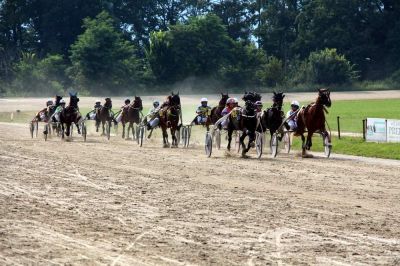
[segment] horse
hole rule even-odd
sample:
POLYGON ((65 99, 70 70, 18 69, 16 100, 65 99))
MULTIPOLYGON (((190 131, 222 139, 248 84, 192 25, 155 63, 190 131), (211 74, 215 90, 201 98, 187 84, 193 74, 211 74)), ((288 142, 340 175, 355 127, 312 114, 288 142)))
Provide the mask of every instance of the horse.
POLYGON ((297 127, 293 134, 296 136, 301 136, 302 142, 302 156, 305 156, 306 150, 310 150, 312 145, 312 137, 315 132, 318 131, 325 137, 328 137, 329 142, 331 141, 330 136, 325 127, 326 122, 325 113, 328 113, 326 107, 330 108, 332 104, 331 102, 329 89, 323 88, 318 90, 318 96, 315 102, 310 104, 306 107, 302 108, 297 115, 297 127), (307 136, 307 141, 305 141, 304 134, 306 130, 308 131, 307 136))
POLYGON ((139 96, 135 96, 134 101, 128 106, 124 107, 121 114, 121 122, 123 126, 122 137, 123 138, 125 138, 125 124, 129 122, 127 136, 129 139, 129 133, 131 129, 132 131, 132 137, 134 138, 135 134, 134 123, 139 124, 141 123, 141 113, 143 109, 142 100, 139 96))
POLYGON ((257 101, 261 101, 261 95, 255 92, 249 92, 245 91, 244 96, 242 98, 243 101, 245 102, 249 101, 253 103, 256 103, 257 101))
POLYGON ((111 123, 112 119, 113 121, 112 110, 112 102, 111 98, 105 98, 105 104, 101 107, 97 109, 96 110, 96 132, 98 132, 100 124, 101 122, 102 126, 102 135, 105 135, 105 123, 107 122, 111 123))
POLYGON ((258 126, 258 120, 255 103, 249 100, 245 101, 245 108, 237 108, 239 107, 234 108, 228 116, 229 122, 227 127, 228 129, 228 144, 227 148, 229 152, 231 148, 232 134, 234 130, 240 130, 243 132, 239 140, 240 143, 238 144, 242 146, 242 156, 245 157, 247 153, 253 145, 255 140, 256 134, 257 124, 258 126), (244 143, 244 139, 249 135, 249 140, 247 148, 244 143))
POLYGON ((212 108, 208 119, 209 121, 208 120, 209 125, 211 124, 215 124, 222 116, 221 114, 226 105, 227 99, 228 101, 229 95, 227 94, 221 93, 221 98, 219 102, 218 106, 212 108))
POLYGON ((62 139, 64 139, 64 132, 68 138, 70 136, 71 124, 74 123, 76 124, 78 130, 78 134, 80 134, 80 130, 79 123, 81 121, 82 117, 79 111, 78 102, 79 102, 79 98, 77 97, 77 93, 69 93, 70 97, 70 101, 68 106, 60 112, 60 120, 62 132, 62 139))
POLYGON ((258 129, 259 131, 264 132, 268 129, 272 138, 273 134, 277 131, 282 124, 284 119, 284 113, 282 109, 283 103, 285 96, 282 92, 273 92, 273 98, 272 96, 273 104, 273 105, 262 112, 261 117, 261 121, 260 126, 258 129))
POLYGON ((172 147, 178 147, 178 141, 176 135, 176 131, 180 129, 181 125, 179 122, 181 119, 181 104, 179 95, 179 91, 176 95, 172 92, 170 96, 167 97, 167 101, 162 104, 159 112, 160 122, 160 126, 162 130, 163 134, 163 140, 164 148, 169 147, 168 140, 168 135, 167 130, 169 127, 172 137, 172 147))

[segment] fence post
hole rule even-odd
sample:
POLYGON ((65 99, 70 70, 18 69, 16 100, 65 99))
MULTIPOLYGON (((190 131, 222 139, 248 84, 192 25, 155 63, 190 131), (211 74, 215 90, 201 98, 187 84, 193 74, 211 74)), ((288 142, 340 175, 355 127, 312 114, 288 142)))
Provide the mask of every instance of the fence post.
POLYGON ((340 118, 341 117, 337 116, 337 121, 338 135, 339 140, 341 138, 340 127, 340 118))
POLYGON ((362 120, 363 124, 363 138, 365 141, 366 137, 366 120, 364 119, 362 120))

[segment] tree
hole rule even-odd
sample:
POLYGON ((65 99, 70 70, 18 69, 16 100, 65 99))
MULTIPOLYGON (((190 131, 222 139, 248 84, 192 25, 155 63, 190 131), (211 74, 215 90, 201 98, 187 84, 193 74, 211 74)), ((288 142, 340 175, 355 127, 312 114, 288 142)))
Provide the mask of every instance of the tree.
POLYGON ((113 91, 114 93, 133 84, 137 83, 136 72, 139 65, 135 56, 135 47, 127 41, 123 39, 122 34, 119 30, 113 19, 107 12, 103 11, 93 19, 88 18, 84 20, 84 25, 85 31, 71 47, 71 58, 72 66, 69 71, 71 77, 79 88, 87 89, 90 93, 103 93, 113 91))
POLYGON ((180 24, 170 27, 170 31, 156 33, 152 35, 151 41, 147 55, 154 74, 160 82, 173 82, 184 79, 190 76, 198 76, 202 77, 211 76, 215 76, 223 62, 227 60, 232 43, 220 19, 214 15, 210 14, 206 16, 193 18, 186 24, 180 24))
POLYGON ((339 84, 343 84, 351 81, 357 78, 357 73, 353 64, 344 57, 346 56, 338 54, 336 49, 330 49, 326 48, 326 49, 316 52, 311 53, 307 60, 303 62, 299 70, 300 79, 296 80, 302 83, 307 82, 313 84, 321 84, 326 85, 339 84))

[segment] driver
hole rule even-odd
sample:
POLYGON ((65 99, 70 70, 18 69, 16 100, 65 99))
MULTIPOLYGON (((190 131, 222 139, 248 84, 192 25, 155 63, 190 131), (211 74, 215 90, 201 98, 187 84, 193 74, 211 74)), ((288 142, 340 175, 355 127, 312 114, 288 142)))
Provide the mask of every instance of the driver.
POLYGON ((149 130, 153 129, 158 126, 159 122, 159 116, 158 116, 160 108, 160 104, 159 101, 154 101, 153 104, 153 108, 149 110, 149 112, 146 117, 144 122, 148 121, 147 125, 147 129, 149 130))
POLYGON ((207 120, 211 110, 211 108, 212 107, 208 106, 208 99, 206 98, 201 98, 200 103, 201 101, 201 105, 198 107, 196 111, 197 115, 194 120, 193 122, 198 125, 201 124, 205 124, 207 120))
POLYGON ((59 103, 61 104, 56 108, 54 115, 55 120, 58 122, 60 122, 60 114, 65 107, 66 103, 64 99, 61 99, 59 103))
POLYGON ((299 110, 300 106, 299 102, 295 100, 291 102, 291 108, 287 113, 287 119, 288 117, 287 123, 289 127, 290 130, 293 131, 297 129, 297 117, 296 112, 299 110))

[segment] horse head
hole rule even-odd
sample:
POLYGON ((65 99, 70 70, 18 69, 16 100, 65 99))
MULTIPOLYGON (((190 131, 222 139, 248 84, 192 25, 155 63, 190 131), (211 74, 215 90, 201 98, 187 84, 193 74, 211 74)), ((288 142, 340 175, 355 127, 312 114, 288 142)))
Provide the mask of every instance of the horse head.
POLYGON ((251 115, 255 114, 257 108, 256 104, 252 101, 251 100, 247 100, 246 102, 245 100, 245 108, 244 108, 247 115, 251 115))
POLYGON ((59 106, 59 104, 61 100, 63 97, 58 95, 56 95, 55 98, 55 105, 58 106, 59 106))
POLYGON ((79 97, 78 99, 77 94, 78 93, 71 93, 70 91, 69 96, 70 94, 70 99, 69 106, 76 108, 78 108, 79 97))
POLYGON ((143 108, 142 101, 141 97, 139 96, 137 96, 135 95, 133 103, 133 107, 136 108, 141 109, 143 108))
POLYGON ((104 107, 108 108, 112 108, 112 102, 111 98, 107 97, 106 99, 105 97, 105 102, 104 107))
POLYGON ((219 106, 223 106, 221 107, 225 106, 227 101, 229 97, 228 92, 227 94, 221 93, 221 98, 219 102, 219 106))
POLYGON ((243 95, 242 100, 246 102, 249 101, 253 102, 254 103, 261 100, 261 95, 255 92, 245 92, 244 97, 243 95))
POLYGON ((331 107, 332 102, 331 104, 330 94, 330 90, 326 88, 321 88, 323 89, 318 89, 318 94, 317 103, 319 103, 328 107, 331 107))
POLYGON ((273 94, 272 101, 273 99, 273 107, 278 107, 276 108, 281 109, 283 105, 283 101, 285 96, 283 92, 278 92, 278 93, 274 91, 273 94))
POLYGON ((173 106, 180 106, 181 104, 180 100, 179 91, 178 94, 173 94, 171 95, 169 101, 170 99, 170 105, 173 106))

